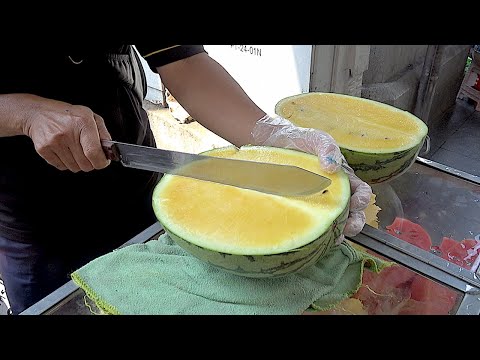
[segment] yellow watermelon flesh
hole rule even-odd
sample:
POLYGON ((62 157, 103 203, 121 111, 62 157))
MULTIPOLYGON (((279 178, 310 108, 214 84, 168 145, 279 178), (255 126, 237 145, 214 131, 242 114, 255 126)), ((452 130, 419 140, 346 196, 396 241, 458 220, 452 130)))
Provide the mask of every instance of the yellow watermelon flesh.
POLYGON ((313 128, 327 132, 335 139, 347 161, 361 179, 371 184, 387 181, 405 172, 414 162, 423 144, 428 132, 428 128, 424 122, 410 113, 389 105, 367 99, 346 95, 330 93, 313 92, 295 95, 282 99, 276 104, 275 112, 300 127, 313 128))
POLYGON ((348 177, 341 171, 335 174, 327 174, 321 170, 316 156, 292 150, 269 147, 245 146, 239 149, 232 146, 209 151, 204 155, 299 166, 307 170, 329 177, 332 181, 331 185, 324 191, 307 196, 285 197, 179 176, 165 175, 155 189, 153 196, 153 206, 156 216, 169 234, 178 244, 193 255, 211 264, 240 275, 252 277, 265 277, 280 276, 302 269, 318 261, 333 244, 335 239, 343 230, 348 213, 350 190, 348 177))

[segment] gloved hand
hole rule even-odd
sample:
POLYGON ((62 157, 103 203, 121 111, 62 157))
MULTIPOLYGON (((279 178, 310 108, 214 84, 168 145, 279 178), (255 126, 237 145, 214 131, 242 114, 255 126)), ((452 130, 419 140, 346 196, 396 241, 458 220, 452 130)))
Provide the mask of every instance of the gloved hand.
POLYGON ((298 150, 317 155, 322 169, 329 173, 333 173, 343 169, 347 174, 350 180, 351 191, 350 210, 348 219, 343 234, 335 240, 338 245, 344 240, 344 235, 351 236, 357 235, 364 227, 366 219, 364 210, 368 206, 372 194, 372 190, 370 186, 355 175, 353 169, 348 165, 335 140, 328 134, 318 129, 304 128, 296 126, 286 119, 279 117, 272 117, 266 115, 257 121, 252 131, 252 136, 254 140, 254 145, 280 147, 298 150))

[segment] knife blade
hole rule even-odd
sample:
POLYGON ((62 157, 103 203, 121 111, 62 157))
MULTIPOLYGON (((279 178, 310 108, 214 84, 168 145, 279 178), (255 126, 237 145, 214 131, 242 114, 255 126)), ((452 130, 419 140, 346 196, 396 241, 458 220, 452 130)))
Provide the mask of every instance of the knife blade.
POLYGON ((156 172, 189 177, 262 192, 282 196, 300 196, 309 195, 323 190, 331 184, 331 179, 295 166, 224 158, 186 153, 107 140, 102 140, 102 147, 108 159, 120 162, 123 166, 156 172))

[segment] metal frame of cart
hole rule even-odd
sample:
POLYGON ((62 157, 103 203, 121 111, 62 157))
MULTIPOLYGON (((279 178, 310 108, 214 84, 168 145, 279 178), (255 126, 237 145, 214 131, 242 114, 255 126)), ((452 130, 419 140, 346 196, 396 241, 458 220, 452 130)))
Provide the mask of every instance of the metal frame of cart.
MULTIPOLYGON (((408 243, 373 227, 366 225, 362 232, 349 240, 388 258, 418 273, 439 283, 450 287, 463 293, 463 298, 456 310, 455 315, 480 315, 480 267, 474 272, 465 269, 438 256, 408 243)), ((83 291, 71 281, 70 281, 24 311, 19 315, 30 315, 53 314, 81 294, 83 299, 83 291)), ((477 185, 480 185, 480 177, 469 174, 433 161, 418 157, 416 163, 426 166, 477 185)), ((155 223, 120 247, 124 247, 132 244, 143 243, 156 238, 165 231, 159 223, 155 223)), ((85 308, 85 314, 90 314, 89 310, 85 308)))

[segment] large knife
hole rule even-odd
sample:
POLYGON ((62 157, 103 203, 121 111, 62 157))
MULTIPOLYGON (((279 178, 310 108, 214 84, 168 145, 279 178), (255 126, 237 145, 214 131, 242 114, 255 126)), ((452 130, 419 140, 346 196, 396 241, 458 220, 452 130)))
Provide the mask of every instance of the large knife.
POLYGON ((106 140, 102 140, 102 146, 108 159, 120 162, 123 166, 133 168, 194 178, 258 191, 271 194, 286 196, 298 196, 309 195, 321 191, 330 185, 331 179, 295 166, 275 164, 234 159, 220 158, 210 156, 193 154, 167 150, 106 140))

